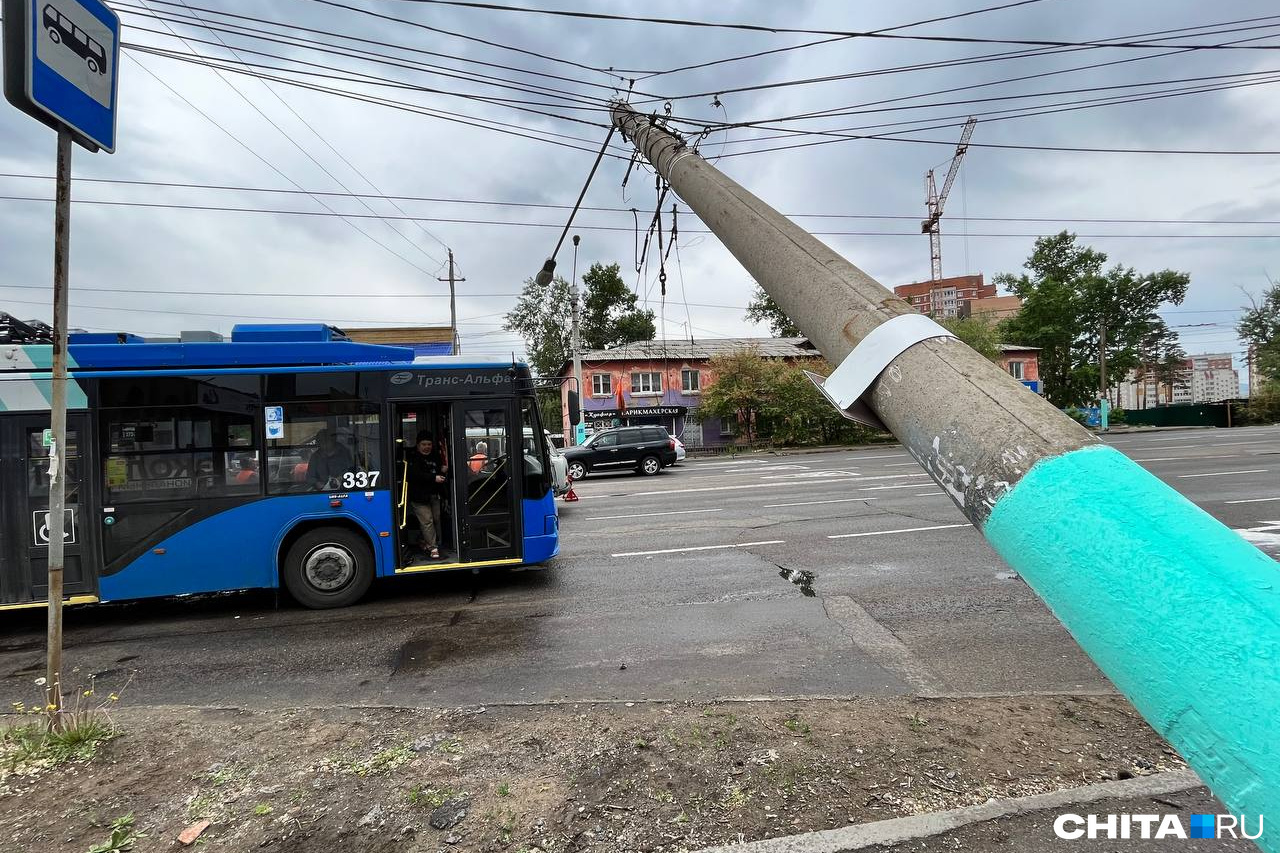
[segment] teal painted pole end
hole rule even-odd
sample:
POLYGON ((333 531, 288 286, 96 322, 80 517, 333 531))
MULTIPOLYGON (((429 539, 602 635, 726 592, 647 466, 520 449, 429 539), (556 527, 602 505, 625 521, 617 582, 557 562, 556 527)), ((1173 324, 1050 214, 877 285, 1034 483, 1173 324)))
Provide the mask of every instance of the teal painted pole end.
MULTIPOLYGON (((1049 606, 1093 660, 1156 729, 1174 745, 1233 813, 1280 821, 1280 565, 1112 447, 1091 446, 1038 462, 995 506, 983 530, 987 538, 1049 606)), ((1257 842, 1264 851, 1280 851, 1280 833, 1273 829, 1257 842)))

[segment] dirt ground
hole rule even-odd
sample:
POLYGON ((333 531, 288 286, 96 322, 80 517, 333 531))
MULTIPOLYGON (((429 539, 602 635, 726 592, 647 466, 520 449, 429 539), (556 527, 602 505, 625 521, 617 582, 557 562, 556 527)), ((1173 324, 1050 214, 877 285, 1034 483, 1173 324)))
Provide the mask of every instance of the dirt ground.
POLYGON ((132 813, 139 851, 183 849, 178 833, 204 818, 211 823, 191 848, 212 851, 680 851, 929 811, 1185 766, 1120 697, 1015 697, 1011 698, 532 706, 429 710, 346 708, 264 712, 250 709, 122 708, 112 713, 119 733, 90 760, 25 773, 0 754, 0 834, 6 850, 84 852, 109 838, 112 821, 132 813))

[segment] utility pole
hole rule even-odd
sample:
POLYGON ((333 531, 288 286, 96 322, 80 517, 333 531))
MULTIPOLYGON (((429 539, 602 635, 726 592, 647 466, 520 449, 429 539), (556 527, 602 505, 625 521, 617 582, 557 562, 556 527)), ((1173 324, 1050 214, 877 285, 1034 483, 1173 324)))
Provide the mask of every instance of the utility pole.
POLYGON ((1106 319, 1103 319, 1100 324, 1099 353, 1099 426, 1104 432, 1109 428, 1108 417, 1109 402, 1106 369, 1106 351, 1107 329, 1106 319))
MULTIPOLYGON (((55 212, 54 283, 51 409, 50 479, 48 529, 48 587, 46 707, 56 722, 63 706, 61 685, 64 571, 65 556, 64 535, 66 455, 67 451, 67 387, 68 305, 72 134, 63 126, 57 134, 55 212)), ((79 442, 90 440, 88 436, 80 435, 79 442)))
POLYGON ((460 351, 459 338, 457 330, 456 303, 456 291, 455 282, 465 282, 467 278, 455 278, 455 268, 453 251, 448 249, 448 261, 449 273, 447 278, 438 278, 439 281, 448 281, 450 289, 451 334, 453 338, 451 348, 456 356, 460 351))
MULTIPOLYGON (((617 102, 611 108, 613 122, 832 364, 840 364, 822 387, 846 411, 886 426, 1001 555, 1048 605, 1092 659, 1236 813, 1280 813, 1280 672, 1272 663, 1280 659, 1280 603, 1275 562, 1115 449, 1109 447, 1012 377, 921 315, 861 270, 714 168, 652 118, 617 102)), ((1280 851, 1280 834, 1260 843, 1265 851, 1280 851)))
MULTIPOLYGON (((571 282, 571 341, 573 365, 573 374, 579 399, 579 411, 581 412, 585 404, 585 395, 583 389, 580 336, 580 294, 576 272, 577 252, 581 237, 575 233, 572 238, 574 249, 573 276, 571 282)), ((571 424, 572 444, 578 444, 578 429, 576 424, 571 424)))

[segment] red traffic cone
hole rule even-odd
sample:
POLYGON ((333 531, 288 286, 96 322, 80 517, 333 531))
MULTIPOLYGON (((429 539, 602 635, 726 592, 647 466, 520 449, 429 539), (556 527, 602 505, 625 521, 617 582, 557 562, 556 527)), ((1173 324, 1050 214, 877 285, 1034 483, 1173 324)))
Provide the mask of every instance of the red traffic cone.
POLYGON ((573 487, 573 479, 568 477, 569 489, 563 497, 564 502, 575 502, 579 500, 573 487))

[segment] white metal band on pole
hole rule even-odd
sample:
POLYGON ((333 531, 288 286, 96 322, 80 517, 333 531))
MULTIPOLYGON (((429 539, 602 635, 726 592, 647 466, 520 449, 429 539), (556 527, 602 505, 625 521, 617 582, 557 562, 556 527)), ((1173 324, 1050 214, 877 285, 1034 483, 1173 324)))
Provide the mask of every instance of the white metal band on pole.
POLYGON ((887 429, 863 398, 879 376, 898 356, 919 342, 933 338, 948 337, 955 338, 954 334, 927 316, 920 314, 905 314, 888 319, 868 333, 827 378, 805 370, 806 375, 832 404, 847 418, 883 430, 887 429))

